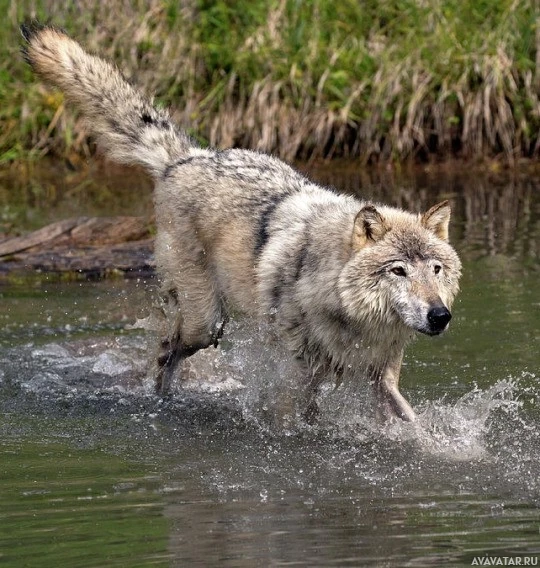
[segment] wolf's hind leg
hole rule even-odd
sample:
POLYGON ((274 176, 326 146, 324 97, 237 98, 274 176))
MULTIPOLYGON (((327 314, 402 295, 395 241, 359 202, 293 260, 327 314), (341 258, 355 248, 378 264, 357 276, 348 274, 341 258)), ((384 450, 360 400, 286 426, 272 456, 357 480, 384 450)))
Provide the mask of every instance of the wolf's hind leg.
POLYGON ((175 332, 170 332, 160 340, 158 352, 156 358, 155 385, 155 389, 158 394, 163 395, 167 394, 170 389, 176 369, 182 359, 181 336, 181 314, 177 313, 176 318, 177 320, 174 325, 175 332))
POLYGON ((164 310, 168 325, 167 335, 161 339, 157 359, 157 368, 155 374, 155 389, 158 394, 165 395, 169 392, 178 367, 182 360, 211 345, 217 347, 218 341, 222 336, 227 318, 223 304, 213 289, 208 279, 200 279, 194 292, 186 293, 178 292, 174 289, 167 292, 164 310))

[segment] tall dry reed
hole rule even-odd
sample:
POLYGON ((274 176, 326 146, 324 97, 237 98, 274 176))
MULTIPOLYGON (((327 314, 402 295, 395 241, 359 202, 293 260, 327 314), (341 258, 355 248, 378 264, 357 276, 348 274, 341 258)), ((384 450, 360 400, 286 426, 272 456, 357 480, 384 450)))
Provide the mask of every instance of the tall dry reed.
POLYGON ((286 159, 359 155, 365 161, 456 156, 468 158, 537 156, 540 152, 540 9, 538 0, 358 0, 331 1, 257 0, 180 0, 117 0, 113 2, 38 0, 0 0, 8 15, 0 45, 4 63, 0 64, 0 92, 5 100, 1 111, 0 160, 12 159, 31 149, 36 153, 91 153, 83 123, 64 107, 63 98, 37 83, 18 56, 17 24, 24 18, 36 17, 65 28, 90 49, 118 62, 125 74, 149 93, 155 93, 158 104, 174 107, 177 121, 202 142, 221 147, 243 146, 277 154, 286 159))

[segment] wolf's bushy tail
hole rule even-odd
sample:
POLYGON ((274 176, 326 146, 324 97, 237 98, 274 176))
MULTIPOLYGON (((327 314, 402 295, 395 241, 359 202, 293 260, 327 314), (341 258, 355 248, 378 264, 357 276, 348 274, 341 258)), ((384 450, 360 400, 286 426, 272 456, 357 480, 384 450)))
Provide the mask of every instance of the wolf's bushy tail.
POLYGON ((155 178, 161 176, 167 166, 185 155, 194 144, 191 139, 174 125, 166 111, 155 108, 152 103, 133 88, 114 65, 85 51, 78 43, 56 28, 33 23, 20 26, 23 36, 27 43, 23 50, 25 57, 37 74, 45 80, 58 88, 79 107, 88 123, 89 127, 111 159, 123 163, 143 165, 155 178))

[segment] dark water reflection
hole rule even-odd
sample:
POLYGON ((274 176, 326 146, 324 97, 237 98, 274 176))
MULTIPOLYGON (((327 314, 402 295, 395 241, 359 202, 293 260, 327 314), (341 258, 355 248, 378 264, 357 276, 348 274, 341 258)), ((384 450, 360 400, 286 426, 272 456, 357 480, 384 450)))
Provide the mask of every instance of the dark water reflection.
MULTIPOLYGON (((8 566, 143 566, 158 565, 247 566, 470 565, 475 556, 540 556, 540 263, 540 179, 519 171, 497 176, 464 171, 441 174, 421 172, 410 177, 360 172, 347 164, 311 170, 319 181, 419 212, 441 199, 451 199, 454 207, 453 240, 464 260, 463 290, 455 309, 453 328, 444 338, 420 338, 407 353, 402 386, 421 417, 416 425, 395 424, 381 431, 373 422, 364 392, 351 386, 323 393, 321 423, 316 428, 269 429, 256 390, 274 381, 279 354, 265 346, 260 328, 239 322, 220 352, 212 352, 195 363, 189 375, 196 377, 167 402, 154 397, 144 378, 144 368, 153 351, 149 337, 127 325, 145 314, 153 282, 120 281, 64 283, 48 278, 0 282, 0 453, 0 564, 8 566)), ((6 182, 0 192, 0 208, 26 227, 40 217, 50 220, 76 206, 79 214, 95 214, 79 186, 57 189, 52 210, 40 210, 46 201, 24 202, 20 194, 9 203, 12 187, 6 182)), ((100 192, 104 212, 117 211, 123 201, 135 215, 151 200, 147 184, 112 177, 86 183, 100 192), (135 191, 141 200, 126 198, 135 191)))
POLYGON ((312 176, 326 184, 341 188, 346 192, 382 201, 413 211, 424 211, 440 199, 451 199, 454 216, 452 239, 458 246, 461 255, 470 260, 486 257, 503 256, 510 260, 514 259, 530 268, 539 270, 540 224, 540 175, 520 170, 509 170, 497 174, 463 170, 461 166, 446 172, 436 171, 417 171, 398 175, 393 172, 360 172, 346 165, 341 169, 337 167, 321 167, 313 169, 312 176))

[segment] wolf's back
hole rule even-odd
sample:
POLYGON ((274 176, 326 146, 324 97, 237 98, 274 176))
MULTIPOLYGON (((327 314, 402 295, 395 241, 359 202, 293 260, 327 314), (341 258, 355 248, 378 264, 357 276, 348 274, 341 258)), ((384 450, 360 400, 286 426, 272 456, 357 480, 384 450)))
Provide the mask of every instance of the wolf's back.
POLYGON ((134 89, 124 78, 119 70, 109 62, 88 53, 76 42, 61 31, 52 27, 33 24, 20 26, 27 44, 24 50, 25 57, 37 74, 60 90, 80 108, 91 130, 111 159, 123 163, 143 165, 155 178, 161 176, 167 166, 188 153, 193 141, 173 124, 167 112, 154 108, 151 102, 134 89))

